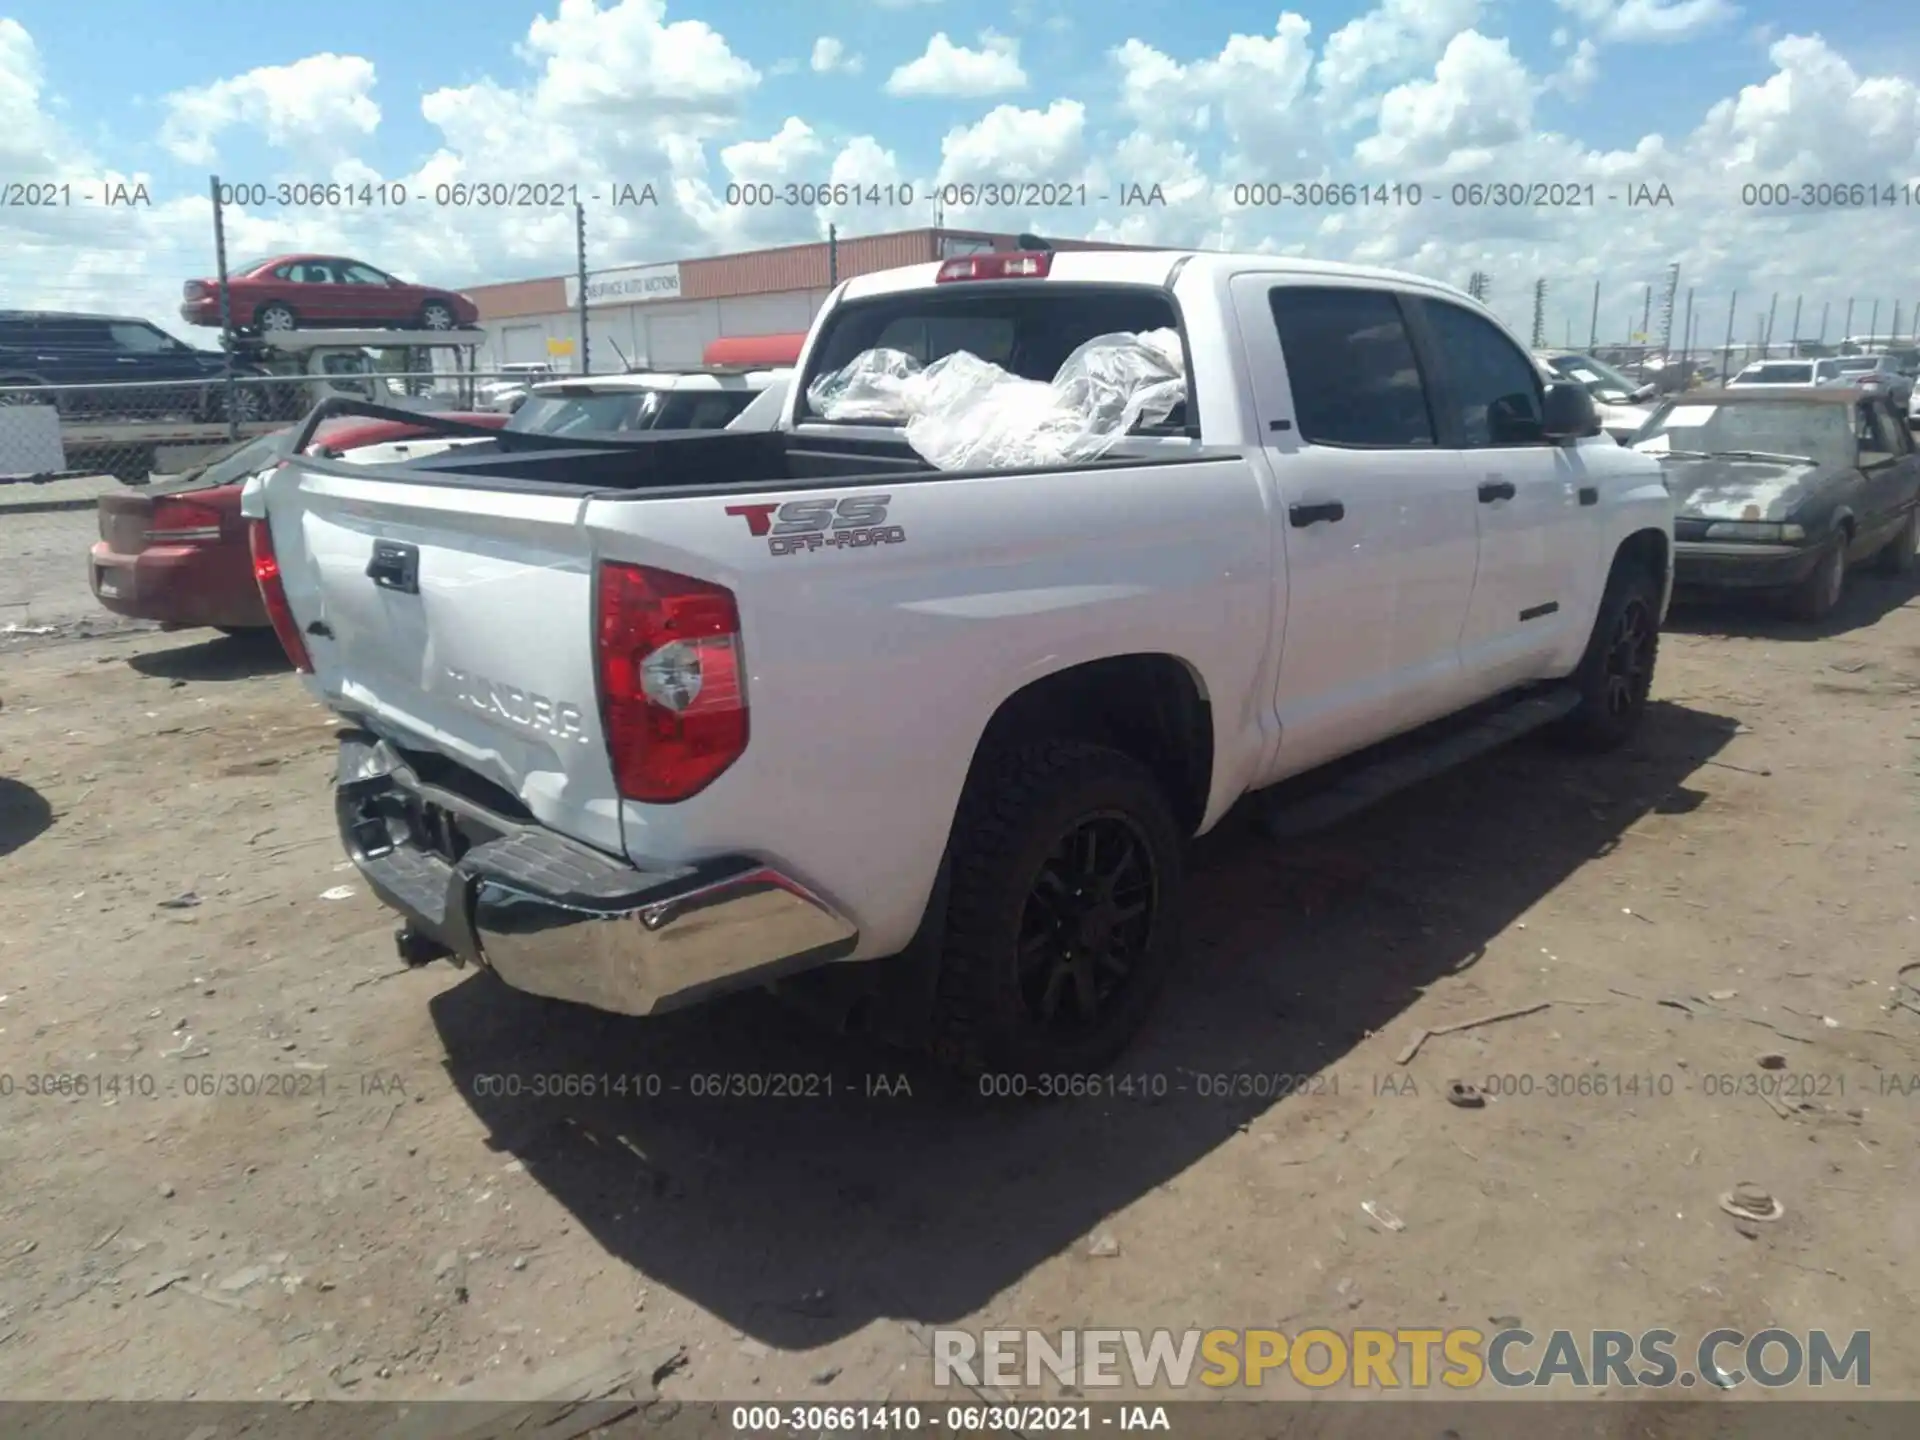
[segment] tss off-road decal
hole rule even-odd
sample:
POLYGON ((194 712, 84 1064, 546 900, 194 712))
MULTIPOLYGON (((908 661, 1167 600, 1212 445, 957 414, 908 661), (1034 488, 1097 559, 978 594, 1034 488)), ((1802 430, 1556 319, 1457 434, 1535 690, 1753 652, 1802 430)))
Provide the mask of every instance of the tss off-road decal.
POLYGON ((778 503, 758 503, 725 507, 728 515, 744 518, 753 537, 766 537, 771 555, 782 555, 903 543, 906 538, 903 526, 885 523, 891 495, 861 495, 838 499, 807 499, 778 503))

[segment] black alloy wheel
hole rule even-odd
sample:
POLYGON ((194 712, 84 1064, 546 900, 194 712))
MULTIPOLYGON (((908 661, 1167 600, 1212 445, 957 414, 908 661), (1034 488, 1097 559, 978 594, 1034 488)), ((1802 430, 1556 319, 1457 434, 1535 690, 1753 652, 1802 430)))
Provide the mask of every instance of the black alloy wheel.
POLYGON ((1103 810, 1076 821, 1060 838, 1034 878, 1022 916, 1017 954, 1019 991, 1033 1022, 1042 1029, 1074 1035, 1098 1029, 1141 964, 1156 920, 1160 884, 1151 846, 1136 821, 1121 812, 1103 810))
POLYGON ((1640 597, 1632 597, 1618 611, 1608 640, 1603 669, 1605 709, 1610 717, 1622 719, 1644 704, 1652 684, 1658 629, 1650 609, 1640 597))

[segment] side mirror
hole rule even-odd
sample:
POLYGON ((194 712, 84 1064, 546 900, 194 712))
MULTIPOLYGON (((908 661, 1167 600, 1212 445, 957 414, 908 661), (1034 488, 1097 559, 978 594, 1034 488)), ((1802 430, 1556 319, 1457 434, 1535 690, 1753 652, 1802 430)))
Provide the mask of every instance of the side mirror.
POLYGON ((1599 433, 1601 427, 1597 409, 1591 395, 1583 385, 1569 382, 1558 382, 1547 386, 1544 393, 1542 431, 1545 439, 1552 443, 1563 444, 1599 433))
POLYGON ((1658 386, 1650 382, 1641 386, 1630 394, 1629 399, 1630 403, 1643 403, 1654 398, 1658 393, 1658 386))

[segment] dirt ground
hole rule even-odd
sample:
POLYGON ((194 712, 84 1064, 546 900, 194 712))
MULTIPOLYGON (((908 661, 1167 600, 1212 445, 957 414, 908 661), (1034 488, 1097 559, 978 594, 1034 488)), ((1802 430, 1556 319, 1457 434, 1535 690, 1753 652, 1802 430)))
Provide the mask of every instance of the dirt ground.
POLYGON ((1898 1005, 1897 973, 1920 957, 1920 598, 1889 580, 1862 577, 1836 620, 1816 631, 1718 609, 1675 617, 1642 741, 1599 762, 1528 743, 1428 785, 1311 842, 1276 848, 1234 819, 1200 846, 1188 965, 1125 1065, 1136 1094, 1035 1105, 985 1105, 900 1055, 834 1038, 757 995, 645 1023, 524 998, 471 969, 398 970, 388 918, 341 859, 330 809, 332 728, 267 648, 195 635, 0 636, 0 1395, 263 1400, 511 1392, 526 1374, 610 1341, 685 1357, 660 1386, 668 1397, 931 1398, 930 1327, 1482 1325, 1518 1316, 1530 1327, 1872 1329, 1875 1394, 1920 1397, 1920 1014, 1898 1005), (831 1073, 833 1099, 695 1099, 695 1076, 831 1073), (1716 1203, 1738 1181, 1759 1183, 1786 1207, 1773 1224, 1738 1225, 1716 1203), (633 1076, 626 1097, 535 1097, 538 1076, 633 1076), (1546 1010, 1429 1039, 1405 1066, 1395 1061, 1416 1032, 1544 1001, 1546 1010), (1448 1103, 1453 1079, 1494 1092, 1480 1109, 1448 1103))

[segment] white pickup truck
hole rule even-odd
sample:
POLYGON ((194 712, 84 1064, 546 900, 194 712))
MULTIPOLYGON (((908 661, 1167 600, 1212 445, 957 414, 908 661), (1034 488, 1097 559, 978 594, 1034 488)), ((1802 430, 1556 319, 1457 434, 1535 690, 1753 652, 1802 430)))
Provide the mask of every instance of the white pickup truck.
POLYGON ((842 282, 815 320, 778 428, 584 442, 526 435, 389 468, 295 458, 247 495, 263 586, 281 638, 314 693, 344 718, 336 802, 345 846, 376 894, 402 915, 402 956, 483 963, 520 990, 643 1015, 746 986, 791 990, 959 1065, 1060 1073, 1104 1066, 1126 1045, 1177 959, 1184 851, 1244 796, 1293 779, 1269 829, 1283 836, 1545 723, 1589 747, 1622 743, 1642 718, 1671 584, 1672 506, 1657 463, 1606 438, 1583 386, 1547 383, 1511 333, 1460 291, 1405 274, 1257 255, 1040 252, 907 267, 842 282), (1095 460, 1028 469, 936 470, 888 423, 823 423, 812 382, 879 346, 931 360, 961 349, 1042 382, 1090 337, 1170 330, 1179 336, 1187 401, 1095 460))

